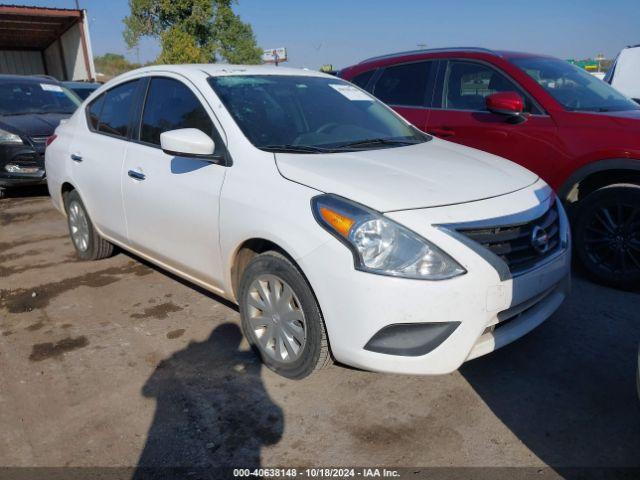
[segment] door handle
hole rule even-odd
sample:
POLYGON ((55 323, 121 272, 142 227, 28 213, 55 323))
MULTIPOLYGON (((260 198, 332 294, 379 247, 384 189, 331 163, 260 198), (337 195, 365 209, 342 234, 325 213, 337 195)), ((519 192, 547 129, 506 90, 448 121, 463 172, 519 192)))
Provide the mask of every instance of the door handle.
POLYGON ((455 131, 452 129, 445 127, 441 127, 443 128, 435 128, 429 129, 428 133, 429 133, 435 136, 443 138, 448 137, 455 136, 455 131))
POLYGON ((139 181, 145 180, 146 176, 141 172, 140 172, 133 170, 129 170, 128 172, 128 176, 136 180, 141 180, 139 181))
POLYGON ((70 155, 71 160, 72 160, 78 163, 82 162, 83 159, 81 155, 74 153, 70 155))

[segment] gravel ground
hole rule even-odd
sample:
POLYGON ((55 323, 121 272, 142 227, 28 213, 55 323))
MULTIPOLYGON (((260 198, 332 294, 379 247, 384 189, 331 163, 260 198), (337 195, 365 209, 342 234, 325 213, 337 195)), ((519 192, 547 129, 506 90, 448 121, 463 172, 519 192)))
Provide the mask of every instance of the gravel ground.
POLYGON ((238 311, 233 305, 125 253, 99 262, 76 261, 64 220, 41 191, 0 202, 0 466, 304 466, 357 465, 431 467, 455 466, 564 467, 640 467, 640 409, 635 387, 635 365, 640 334, 640 294, 609 289, 574 276, 573 293, 556 314, 540 328, 510 346, 464 365, 459 371, 446 376, 426 377, 377 374, 335 366, 301 382, 285 380, 262 367, 240 336, 238 311))

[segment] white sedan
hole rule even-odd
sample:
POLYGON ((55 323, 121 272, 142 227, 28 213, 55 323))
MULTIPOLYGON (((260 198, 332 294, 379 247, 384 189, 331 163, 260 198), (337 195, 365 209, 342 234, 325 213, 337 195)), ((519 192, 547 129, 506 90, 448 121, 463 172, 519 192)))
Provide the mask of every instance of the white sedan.
POLYGON ((149 67, 126 73, 96 90, 47 143, 46 166, 49 189, 54 205, 67 216, 72 240, 80 259, 95 260, 111 255, 115 244, 239 305, 243 332, 269 368, 289 378, 302 378, 334 360, 369 370, 418 374, 443 374, 457 369, 462 363, 509 343, 537 327, 557 309, 569 291, 570 237, 566 214, 550 188, 532 172, 501 158, 425 135, 364 91, 346 82, 317 72, 262 66, 185 65, 149 67))

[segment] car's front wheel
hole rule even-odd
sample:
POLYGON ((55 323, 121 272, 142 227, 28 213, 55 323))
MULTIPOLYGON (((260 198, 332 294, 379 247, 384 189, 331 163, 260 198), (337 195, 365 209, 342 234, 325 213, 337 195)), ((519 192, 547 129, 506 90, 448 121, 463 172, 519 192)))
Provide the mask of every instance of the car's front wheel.
POLYGON ((109 242, 101 237, 94 227, 90 217, 77 191, 73 190, 65 195, 64 200, 70 235, 77 254, 81 260, 96 260, 109 257, 113 254, 114 246, 109 242))
POLYGON ((266 252, 255 257, 251 260, 244 271, 240 282, 239 295, 239 304, 243 331, 250 344, 258 351, 263 361, 269 368, 283 376, 294 379, 300 379, 329 364, 331 360, 326 331, 318 304, 312 291, 305 278, 291 261, 278 252, 266 252))
POLYGON ((631 288, 640 284, 640 186, 629 184, 620 184, 601 188, 591 193, 579 202, 574 217, 573 233, 575 249, 579 259, 590 275, 603 283, 620 288, 631 288))

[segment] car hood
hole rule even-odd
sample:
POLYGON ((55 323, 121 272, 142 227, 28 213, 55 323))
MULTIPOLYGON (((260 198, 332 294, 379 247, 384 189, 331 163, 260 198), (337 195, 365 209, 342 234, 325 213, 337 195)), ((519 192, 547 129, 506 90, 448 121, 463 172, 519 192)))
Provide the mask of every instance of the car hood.
POLYGON ((319 154, 300 154, 276 153, 276 160, 279 171, 286 178, 324 192, 337 194, 383 212, 457 204, 480 200, 507 194, 524 188, 536 182, 538 178, 535 174, 505 159, 477 150, 437 139, 425 143, 403 147, 354 152, 319 154))
POLYGON ((6 129, 22 136, 48 136, 53 134, 55 129, 59 124, 62 119, 70 118, 71 114, 51 113, 45 113, 41 114, 7 115, 0 115, 0 128, 6 129))

